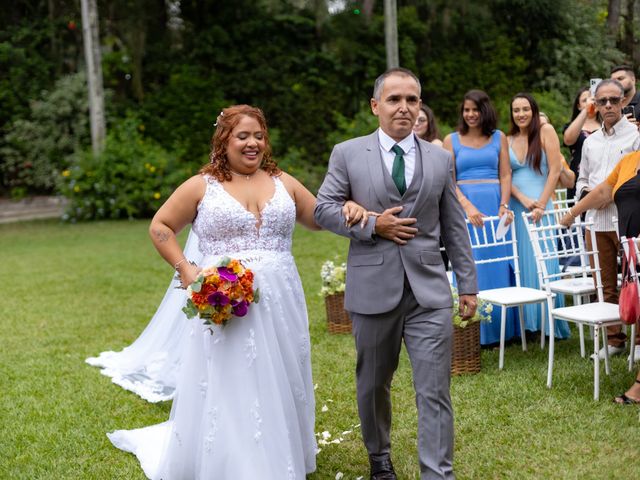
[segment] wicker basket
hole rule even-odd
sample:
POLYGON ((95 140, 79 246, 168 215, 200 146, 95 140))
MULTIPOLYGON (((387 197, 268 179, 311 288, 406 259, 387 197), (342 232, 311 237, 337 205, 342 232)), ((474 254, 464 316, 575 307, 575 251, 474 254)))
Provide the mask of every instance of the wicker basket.
POLYGON ((475 322, 468 325, 464 328, 454 326, 452 355, 451 374, 456 375, 471 373, 478 373, 481 367, 480 358, 480 322, 475 322))
POLYGON ((325 297, 325 302, 328 330, 328 332, 332 334, 347 333, 351 333, 352 328, 352 324, 347 312, 344 309, 344 293, 338 293, 325 297))

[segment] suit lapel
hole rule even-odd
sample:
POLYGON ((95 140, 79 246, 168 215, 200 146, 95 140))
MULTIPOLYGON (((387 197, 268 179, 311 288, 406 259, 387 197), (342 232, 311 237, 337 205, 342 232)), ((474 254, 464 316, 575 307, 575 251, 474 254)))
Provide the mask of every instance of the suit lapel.
POLYGON ((371 184, 381 205, 386 209, 391 207, 389 193, 384 181, 385 175, 379 143, 377 129, 374 133, 368 136, 365 146, 367 152, 366 156, 367 160, 367 167, 369 172, 371 184))
POLYGON ((433 165, 429 166, 430 146, 425 142, 421 141, 415 136, 416 154, 416 162, 420 162, 422 167, 422 181, 414 203, 408 215, 409 217, 413 216, 413 213, 422 206, 424 202, 431 190, 433 183, 433 165))

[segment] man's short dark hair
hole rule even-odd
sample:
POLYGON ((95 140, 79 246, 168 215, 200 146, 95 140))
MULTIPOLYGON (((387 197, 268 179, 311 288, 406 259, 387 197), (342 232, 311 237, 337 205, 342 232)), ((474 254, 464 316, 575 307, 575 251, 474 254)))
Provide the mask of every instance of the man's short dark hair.
POLYGON ((390 76, 395 74, 402 76, 407 76, 413 78, 418 86, 419 92, 421 91, 421 86, 420 81, 416 75, 410 70, 405 68, 399 67, 395 67, 389 69, 379 76, 374 83, 373 98, 377 100, 380 100, 383 87, 385 79, 390 76))
POLYGON ((610 75, 612 75, 617 72, 619 71, 623 71, 631 73, 635 78, 635 72, 633 67, 629 65, 623 64, 621 65, 617 65, 612 67, 610 71, 610 75))

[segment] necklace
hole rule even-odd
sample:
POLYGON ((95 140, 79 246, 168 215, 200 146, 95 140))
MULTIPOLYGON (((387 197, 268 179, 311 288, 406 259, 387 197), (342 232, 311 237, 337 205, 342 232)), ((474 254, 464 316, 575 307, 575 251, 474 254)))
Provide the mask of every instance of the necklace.
POLYGON ((240 173, 233 170, 234 169, 229 168, 229 170, 231 173, 232 174, 241 177, 245 177, 245 181, 246 179, 247 181, 256 174, 258 170, 255 171, 249 174, 240 173))

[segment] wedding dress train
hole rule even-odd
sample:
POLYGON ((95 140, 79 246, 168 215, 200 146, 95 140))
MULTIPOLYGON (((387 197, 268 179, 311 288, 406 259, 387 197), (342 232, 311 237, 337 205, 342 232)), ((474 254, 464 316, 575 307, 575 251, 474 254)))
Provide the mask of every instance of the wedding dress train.
MULTIPOLYGON (((101 373, 112 378, 112 382, 132 392, 150 402, 166 401, 173 398, 182 351, 188 330, 187 318, 181 310, 185 303, 185 291, 177 288, 178 282, 172 279, 164 297, 148 325, 137 339, 129 346, 120 351, 105 351, 94 357, 87 358, 86 363, 102 368, 101 373)), ((185 257, 197 263, 201 263, 202 255, 198 249, 198 235, 192 231, 188 235, 184 250, 185 257)))

